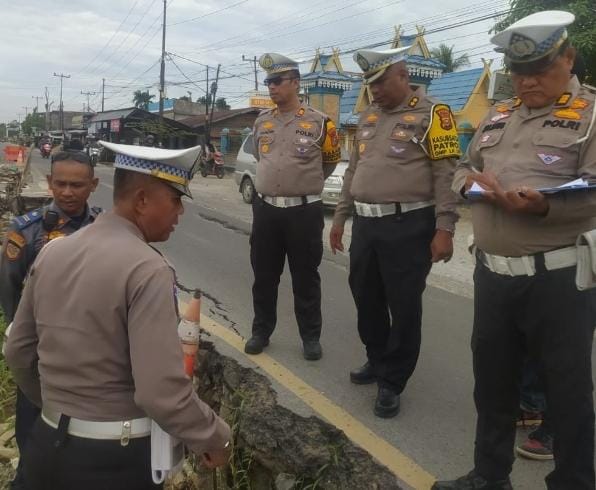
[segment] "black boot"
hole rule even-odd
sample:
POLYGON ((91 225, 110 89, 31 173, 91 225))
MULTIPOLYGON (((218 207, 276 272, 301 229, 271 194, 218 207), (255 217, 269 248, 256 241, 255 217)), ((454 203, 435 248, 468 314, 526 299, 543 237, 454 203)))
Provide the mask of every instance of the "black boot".
POLYGON ((357 384, 371 384, 377 381, 377 377, 371 364, 367 361, 364 365, 350 372, 350 379, 352 383, 357 384))
POLYGON ((514 490, 509 479, 495 480, 490 481, 477 474, 475 471, 472 471, 466 475, 455 480, 447 481, 438 481, 432 486, 431 490, 514 490))
POLYGON ((304 359, 308 360, 313 361, 321 359, 322 355, 322 349, 319 341, 313 340, 315 341, 303 341, 303 353, 304 359))
POLYGON ((254 335, 246 342, 244 350, 246 354, 255 355, 261 353, 265 347, 269 345, 269 339, 260 336, 254 335))
POLYGON ((400 397, 396 392, 389 388, 379 387, 377 397, 375 402, 374 411, 375 415, 382 418, 390 418, 395 416, 399 413, 400 407, 400 397))

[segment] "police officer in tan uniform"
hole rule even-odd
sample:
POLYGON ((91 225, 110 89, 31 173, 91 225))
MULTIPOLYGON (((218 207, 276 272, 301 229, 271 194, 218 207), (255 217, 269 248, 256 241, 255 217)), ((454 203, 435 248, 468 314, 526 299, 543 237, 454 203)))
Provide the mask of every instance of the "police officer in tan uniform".
POLYGON ((578 290, 581 282, 576 283, 578 253, 575 245, 578 235, 596 228, 596 192, 592 190, 550 192, 545 189, 567 184, 581 177, 591 183, 596 182, 595 96, 571 74, 575 52, 567 37, 566 26, 573 22, 574 16, 568 12, 546 11, 527 16, 494 36, 492 40, 504 54, 517 97, 493 108, 480 126, 455 174, 453 189, 470 199, 476 248, 475 307, 472 345, 475 382, 474 397, 478 414, 473 471, 457 480, 435 483, 435 490, 508 490, 512 488, 509 476, 512 468, 516 418, 519 405, 519 385, 523 359, 527 355, 543 368, 549 419, 554 435, 555 470, 545 478, 548 489, 594 490, 594 414, 591 358, 595 315, 596 289, 578 290))
POLYGON ((183 211, 182 195, 191 196, 188 187, 200 147, 176 151, 101 142, 116 154, 114 181, 114 210, 99 216, 95 223, 70 236, 50 242, 40 253, 29 274, 6 346, 6 359, 16 381, 28 398, 43 409, 35 424, 24 453, 26 489, 145 489, 162 487, 153 484, 151 468, 150 417, 166 432, 185 443, 189 449, 200 455, 209 467, 224 465, 229 455, 230 428, 196 394, 183 369, 183 355, 177 332, 178 320, 174 274, 168 263, 149 243, 166 241, 183 211))
MULTIPOLYGON (((51 240, 71 234, 94 221, 102 209, 87 205, 89 197, 96 187, 98 182, 89 158, 85 153, 77 151, 64 151, 56 154, 47 177, 49 188, 53 196, 52 203, 16 217, 10 225, 3 245, 0 263, 0 303, 7 323, 12 322, 20 299, 26 275, 42 247, 51 240)), ((25 397, 21 390, 17 388, 15 418, 15 435, 20 454, 24 453, 28 436, 39 413, 39 409, 25 397)), ((23 461, 20 457, 15 477, 11 485, 12 489, 23 489, 23 461)))
POLYGON ((280 54, 266 53, 258 61, 267 74, 265 82, 276 108, 262 112, 255 122, 253 130, 257 162, 256 185, 257 195, 253 202, 253 225, 250 239, 251 249, 251 262, 255 277, 253 288, 254 317, 251 337, 244 346, 247 354, 259 354, 268 343, 277 321, 276 311, 279 280, 287 257, 291 274, 296 318, 303 343, 304 359, 319 360, 323 353, 319 341, 322 326, 321 307, 321 288, 318 270, 322 257, 323 206, 321 196, 325 178, 331 174, 340 159, 339 139, 334 123, 324 114, 311 108, 299 100, 300 76, 296 62, 280 54))
POLYGON ((458 138, 454 120, 449 107, 417 90, 410 89, 406 64, 407 48, 384 51, 360 50, 353 56, 364 72, 364 83, 369 85, 374 103, 361 115, 349 166, 345 173, 341 199, 336 208, 330 239, 332 251, 343 250, 342 238, 345 220, 355 211, 350 252, 350 285, 358 312, 358 330, 369 360, 362 367, 350 373, 351 382, 358 384, 379 383, 374 412, 378 417, 394 417, 400 410, 400 396, 415 368, 419 353, 421 338, 422 295, 432 262, 450 259, 453 251, 452 238, 457 217, 455 208, 456 196, 450 189, 455 163, 454 157, 459 155, 458 138))

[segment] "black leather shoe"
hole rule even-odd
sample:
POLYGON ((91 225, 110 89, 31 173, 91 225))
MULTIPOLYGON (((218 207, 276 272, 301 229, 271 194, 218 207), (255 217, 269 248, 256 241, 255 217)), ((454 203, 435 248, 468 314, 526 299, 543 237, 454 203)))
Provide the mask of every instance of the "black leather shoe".
POLYGON ((269 339, 258 336, 253 335, 246 343, 244 349, 245 353, 252 355, 260 354, 265 347, 269 345, 269 339))
POLYGON ((377 377, 370 363, 366 362, 364 365, 354 370, 350 371, 350 379, 352 383, 357 384, 371 384, 377 381, 377 377))
POLYGON ((432 486, 431 490, 514 490, 509 479, 495 480, 490 481, 477 474, 475 471, 472 471, 464 476, 452 481, 438 481, 432 486))
POLYGON ((321 359, 322 355, 322 349, 319 341, 303 341, 303 355, 305 360, 315 361, 321 359))
POLYGON ((374 411, 375 415, 382 418, 390 418, 395 416, 399 413, 400 407, 400 396, 392 390, 384 387, 379 387, 377 397, 375 402, 374 411))

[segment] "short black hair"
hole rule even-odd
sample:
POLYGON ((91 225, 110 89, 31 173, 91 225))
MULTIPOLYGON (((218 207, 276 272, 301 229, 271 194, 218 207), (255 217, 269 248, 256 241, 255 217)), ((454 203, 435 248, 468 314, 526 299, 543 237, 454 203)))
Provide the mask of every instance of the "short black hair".
POLYGON ((93 166, 89 157, 85 152, 81 151, 72 151, 68 150, 66 151, 61 151, 53 155, 51 160, 51 164, 50 171, 52 170, 54 164, 61 161, 74 161, 80 163, 89 167, 91 176, 92 178, 94 175, 94 170, 93 166))

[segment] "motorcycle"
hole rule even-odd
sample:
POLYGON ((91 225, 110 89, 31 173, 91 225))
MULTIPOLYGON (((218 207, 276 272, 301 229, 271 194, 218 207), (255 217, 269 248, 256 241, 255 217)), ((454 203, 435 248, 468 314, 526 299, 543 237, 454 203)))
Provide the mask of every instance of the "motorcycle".
POLYGON ((96 166, 96 165, 99 160, 99 159, 101 152, 101 148, 99 147, 90 147, 89 150, 89 156, 92 166, 96 166))
POLYGON ((202 156, 199 165, 200 172, 203 177, 206 177, 210 175, 216 175, 219 180, 223 178, 225 174, 223 154, 219 151, 211 152, 207 160, 205 160, 202 156))
POLYGON ((45 143, 41 145, 40 151, 42 158, 49 158, 50 156, 52 147, 50 143, 45 143))

